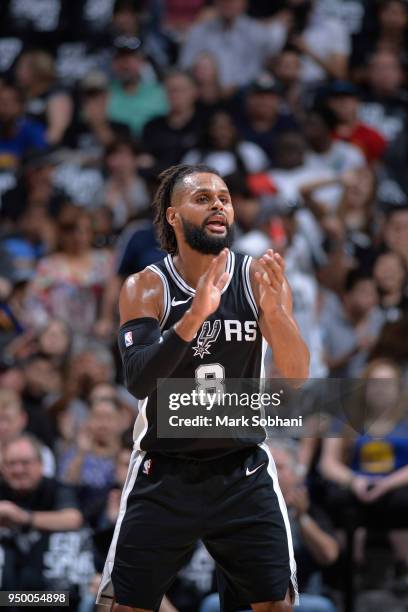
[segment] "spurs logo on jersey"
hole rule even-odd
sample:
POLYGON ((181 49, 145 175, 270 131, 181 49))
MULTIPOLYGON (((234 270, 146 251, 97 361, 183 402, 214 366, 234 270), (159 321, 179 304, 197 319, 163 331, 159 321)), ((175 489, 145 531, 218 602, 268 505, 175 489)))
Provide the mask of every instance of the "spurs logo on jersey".
MULTIPOLYGON (((230 342, 233 340, 240 341, 256 341, 257 325, 256 321, 246 321, 242 322, 238 320, 227 320, 223 321, 226 342, 230 342)), ((211 353, 210 348, 217 340, 221 330, 222 322, 218 319, 213 322, 212 327, 210 321, 205 321, 202 326, 200 333, 198 337, 196 346, 192 347, 194 351, 194 357, 198 356, 201 358, 211 353)))
POLYGON ((221 328, 221 321, 218 319, 213 322, 212 326, 210 321, 205 321, 202 326, 200 333, 198 337, 196 346, 192 347, 194 351, 194 356, 204 357, 204 355, 210 354, 210 347, 217 339, 219 335, 221 328))

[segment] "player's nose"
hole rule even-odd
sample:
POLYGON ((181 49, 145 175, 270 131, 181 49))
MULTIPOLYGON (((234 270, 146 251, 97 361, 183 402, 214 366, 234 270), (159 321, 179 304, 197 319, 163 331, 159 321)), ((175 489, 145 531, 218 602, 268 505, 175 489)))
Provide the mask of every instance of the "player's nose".
POLYGON ((213 200, 211 207, 212 210, 221 210, 223 211, 225 207, 224 203, 217 197, 213 200))

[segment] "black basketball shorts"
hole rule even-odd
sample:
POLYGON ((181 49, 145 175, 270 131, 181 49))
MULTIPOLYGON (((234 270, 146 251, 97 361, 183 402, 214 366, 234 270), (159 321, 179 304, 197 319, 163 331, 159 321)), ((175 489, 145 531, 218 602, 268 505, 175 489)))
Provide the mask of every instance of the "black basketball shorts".
POLYGON ((286 506, 279 488, 275 465, 266 444, 232 453, 220 459, 202 462, 137 451, 133 452, 120 506, 120 511, 105 566, 97 599, 98 603, 110 605, 115 601, 119 604, 156 611, 178 572, 187 561, 197 541, 201 539, 216 562, 222 612, 232 612, 256 602, 284 600, 288 588, 296 597, 296 568, 286 506))

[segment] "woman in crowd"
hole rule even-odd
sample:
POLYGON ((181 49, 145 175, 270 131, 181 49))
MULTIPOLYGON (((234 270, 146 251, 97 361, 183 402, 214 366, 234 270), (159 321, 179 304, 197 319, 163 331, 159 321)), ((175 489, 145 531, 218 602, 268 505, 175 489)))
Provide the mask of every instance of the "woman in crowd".
POLYGON ((197 90, 197 98, 198 108, 203 111, 213 111, 217 109, 222 105, 223 99, 223 93, 218 73, 218 66, 214 57, 208 53, 203 53, 198 55, 191 69, 191 72, 196 84, 197 90))
POLYGON ((23 91, 26 97, 26 104, 25 108, 27 116, 45 125, 46 129, 46 139, 49 145, 59 145, 72 118, 73 105, 71 96, 57 87, 54 62, 51 55, 44 51, 35 50, 23 53, 18 60, 15 71, 16 81, 23 91))
POLYGON ((37 267, 36 274, 28 289, 27 296, 27 304, 33 323, 44 324, 50 318, 57 317, 69 324, 76 336, 91 334, 101 304, 104 286, 111 272, 111 256, 106 250, 92 248, 92 233, 91 218, 85 210, 73 204, 67 204, 62 209, 57 220, 58 246, 55 252, 41 259, 37 267))
POLYGON ((353 395, 342 416, 343 426, 333 426, 332 437, 324 439, 319 468, 328 482, 325 499, 331 515, 339 526, 362 527, 378 529, 379 525, 390 530, 396 561, 408 563, 408 541, 405 533, 391 531, 405 526, 408 507, 408 423, 406 408, 406 397, 399 367, 393 361, 386 359, 377 359, 368 364, 363 377, 363 383, 358 389, 355 384, 353 395))
POLYGON ((378 256, 375 262, 373 273, 374 278, 377 284, 380 299, 379 304, 385 313, 388 321, 395 321, 401 318, 403 314, 408 314, 408 305, 407 282, 408 276, 404 261, 398 253, 391 251, 386 251, 378 256))
POLYGON ((377 3, 376 10, 373 16, 366 20, 366 26, 360 34, 356 37, 353 45, 352 62, 354 77, 358 78, 364 75, 364 68, 367 62, 368 57, 376 50, 382 50, 393 51, 406 57, 406 53, 408 37, 408 6, 404 0, 381 0, 377 3))
POLYGON ((145 182, 137 173, 137 151, 131 140, 117 140, 106 148, 105 159, 105 166, 107 177, 102 192, 99 196, 101 203, 106 205, 113 215, 113 228, 118 229, 124 227, 128 221, 147 209, 150 202, 149 196, 145 182))

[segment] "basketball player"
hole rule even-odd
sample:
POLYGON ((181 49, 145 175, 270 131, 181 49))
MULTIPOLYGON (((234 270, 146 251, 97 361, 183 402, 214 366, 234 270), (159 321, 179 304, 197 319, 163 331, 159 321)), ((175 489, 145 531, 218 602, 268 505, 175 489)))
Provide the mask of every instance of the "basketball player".
POLYGON ((251 606, 255 612, 288 612, 296 598, 296 568, 286 508, 278 484, 274 463, 267 447, 247 440, 242 446, 211 447, 205 439, 178 440, 158 438, 156 434, 157 378, 202 378, 211 371, 216 378, 260 378, 266 341, 272 348, 274 361, 284 378, 305 379, 308 375, 309 355, 291 313, 291 293, 285 278, 282 258, 270 250, 258 262, 229 250, 234 213, 228 189, 218 174, 206 166, 178 165, 163 172, 155 200, 156 221, 163 249, 169 253, 166 258, 125 280, 119 302, 121 322, 119 341, 127 387, 141 402, 134 432, 135 446, 121 500, 120 511, 98 594, 98 602, 111 605, 114 612, 158 611, 163 596, 200 538, 216 561, 219 576, 221 608, 227 612, 251 606))

